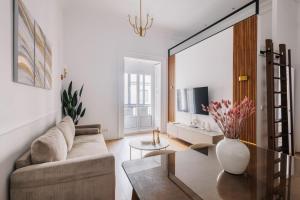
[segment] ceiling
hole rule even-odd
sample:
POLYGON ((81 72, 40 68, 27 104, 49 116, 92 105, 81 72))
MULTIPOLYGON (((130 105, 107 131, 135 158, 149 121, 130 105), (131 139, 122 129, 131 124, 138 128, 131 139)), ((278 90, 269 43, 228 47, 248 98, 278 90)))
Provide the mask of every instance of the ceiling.
MULTIPOLYGON (((252 0, 143 0, 144 17, 148 13, 154 17, 154 26, 160 27, 170 31, 173 31, 180 35, 187 37, 199 31, 227 15, 231 13, 234 9, 238 9, 248 3, 252 0)), ((88 5, 94 8, 99 8, 99 13, 102 9, 120 18, 127 18, 128 14, 137 15, 139 10, 139 0, 64 0, 64 4, 77 4, 80 6, 88 5)))

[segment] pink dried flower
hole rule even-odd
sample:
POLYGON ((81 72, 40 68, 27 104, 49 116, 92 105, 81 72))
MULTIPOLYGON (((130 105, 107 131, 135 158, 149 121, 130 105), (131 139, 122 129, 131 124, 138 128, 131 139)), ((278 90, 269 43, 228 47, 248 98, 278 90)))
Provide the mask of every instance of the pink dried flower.
POLYGON ((225 137, 233 139, 238 139, 240 138, 241 130, 246 120, 247 119, 254 114, 256 110, 255 107, 254 102, 247 97, 245 97, 240 103, 236 103, 232 106, 231 102, 228 100, 223 100, 223 98, 220 102, 216 101, 213 101, 206 107, 202 105, 203 110, 210 113, 210 114, 214 120, 218 125, 223 133, 224 133, 225 137))

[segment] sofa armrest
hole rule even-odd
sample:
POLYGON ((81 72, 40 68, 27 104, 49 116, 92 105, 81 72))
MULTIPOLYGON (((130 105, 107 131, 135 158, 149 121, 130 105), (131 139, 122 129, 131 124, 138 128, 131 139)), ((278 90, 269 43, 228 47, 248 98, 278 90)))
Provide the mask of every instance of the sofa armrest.
POLYGON ((111 174, 114 176, 115 170, 115 160, 113 155, 109 153, 102 155, 89 156, 66 160, 64 161, 52 162, 35 165, 33 165, 19 169, 13 172, 11 176, 11 189, 14 190, 46 186, 78 181, 95 177, 103 176, 111 174))
POLYGON ((75 130, 75 134, 76 136, 83 135, 93 135, 101 133, 99 132, 101 131, 97 128, 80 128, 75 130))
POLYGON ((101 130, 101 124, 92 124, 88 125, 76 125, 75 127, 76 129, 89 128, 98 128, 100 132, 101 130))

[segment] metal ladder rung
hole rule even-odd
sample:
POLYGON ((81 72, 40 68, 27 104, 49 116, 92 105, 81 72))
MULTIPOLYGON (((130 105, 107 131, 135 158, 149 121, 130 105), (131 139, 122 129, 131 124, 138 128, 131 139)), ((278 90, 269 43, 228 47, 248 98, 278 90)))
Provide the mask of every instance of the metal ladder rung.
POLYGON ((273 178, 276 179, 280 177, 282 175, 280 174, 282 173, 278 172, 274 174, 273 178))
POLYGON ((276 139, 284 136, 288 136, 288 134, 287 134, 280 133, 276 135, 271 137, 272 138, 276 138, 276 139))
POLYGON ((284 134, 280 133, 276 135, 275 134, 275 138, 278 138, 284 136, 282 135, 284 134))
POLYGON ((274 91, 274 94, 287 94, 287 92, 283 91, 274 91))
POLYGON ((277 66, 284 67, 288 67, 290 65, 286 65, 278 63, 274 63, 272 64, 277 66))
POLYGON ((274 106, 275 109, 283 108, 287 108, 287 106, 277 105, 279 106, 274 106))
POLYGON ((281 162, 281 158, 278 158, 273 161, 276 163, 280 163, 281 162))
POLYGON ((276 79, 285 81, 286 79, 287 78, 275 77, 273 78, 276 79))
POLYGON ((261 50, 260 52, 261 54, 270 53, 276 55, 281 56, 281 54, 276 52, 271 52, 270 50, 266 50, 266 51, 261 50))

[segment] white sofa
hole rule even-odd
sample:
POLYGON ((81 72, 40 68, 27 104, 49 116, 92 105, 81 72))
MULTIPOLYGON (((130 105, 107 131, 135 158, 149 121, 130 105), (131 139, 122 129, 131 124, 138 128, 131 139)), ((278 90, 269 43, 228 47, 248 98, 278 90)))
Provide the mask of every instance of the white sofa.
POLYGON ((11 200, 90 200, 97 200, 95 199, 111 200, 115 200, 115 163, 114 156, 108 152, 103 136, 100 132, 100 125, 78 126, 73 129, 67 126, 75 126, 70 123, 70 118, 65 118, 61 123, 66 121, 70 124, 61 129, 57 129, 62 125, 58 123, 58 128, 53 128, 44 135, 36 139, 31 146, 31 149, 22 156, 16 162, 16 170, 11 174, 10 190, 11 200), (72 137, 62 137, 61 133, 66 130, 75 130, 72 146, 68 146, 71 142, 62 141, 72 139, 72 137), (43 162, 48 159, 53 160, 49 162, 43 162), (38 150, 46 152, 45 153, 37 152, 38 150), (52 140, 50 143, 48 140, 52 140))

